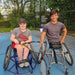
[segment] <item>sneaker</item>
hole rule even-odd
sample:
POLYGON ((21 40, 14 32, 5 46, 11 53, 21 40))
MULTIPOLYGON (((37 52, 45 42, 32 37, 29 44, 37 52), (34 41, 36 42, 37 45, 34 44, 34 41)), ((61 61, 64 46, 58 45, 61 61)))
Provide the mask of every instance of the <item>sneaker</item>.
POLYGON ((22 60, 18 61, 18 63, 19 67, 23 68, 24 66, 24 62, 22 60))
POLYGON ((18 61, 19 67, 24 68, 25 67, 29 67, 30 64, 29 63, 27 59, 23 59, 23 60, 18 61))
POLYGON ((24 63, 20 63, 19 66, 21 68, 22 68, 26 65, 24 63))
POLYGON ((25 62, 24 65, 25 67, 29 67, 30 63, 29 65, 29 62, 25 62))

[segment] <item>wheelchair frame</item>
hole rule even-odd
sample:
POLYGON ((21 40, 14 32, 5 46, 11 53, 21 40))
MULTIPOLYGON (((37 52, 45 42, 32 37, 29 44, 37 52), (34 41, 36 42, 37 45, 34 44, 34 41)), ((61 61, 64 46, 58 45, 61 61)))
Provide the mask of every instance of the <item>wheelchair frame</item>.
MULTIPOLYGON (((5 71, 7 70, 8 72, 13 73, 14 75, 26 75, 27 74, 33 73, 34 69, 35 69, 37 63, 33 60, 32 54, 29 52, 30 59, 28 60, 30 64, 31 70, 29 70, 29 72, 23 74, 18 72, 18 60, 17 60, 17 55, 15 55, 15 52, 14 52, 14 54, 11 56, 12 49, 14 49, 12 48, 12 45, 9 45, 6 51, 6 49, 5 58, 4 58, 4 64, 3 64, 3 67, 5 71), (10 61, 10 60, 15 63, 9 69, 7 69, 10 61), (12 68, 15 67, 16 70, 16 73, 11 71, 12 68), (9 52, 9 56, 7 56, 8 54, 7 54, 9 52), (8 60, 5 59, 8 58, 8 60), (34 66, 32 65, 34 63, 34 66), (5 61, 7 61, 6 63, 5 61), (8 63, 8 65, 7 64, 8 63), (10 52, 9 51, 10 51, 10 52), (14 59, 13 59, 14 58, 14 59)), ((15 51, 15 50, 13 50, 13 51, 15 51)))
POLYGON ((60 53, 55 51, 57 49, 53 49, 52 47, 52 49, 50 48, 45 52, 47 53, 45 53, 48 59, 49 65, 48 74, 50 74, 51 64, 58 64, 63 65, 66 70, 65 73, 65 75, 68 75, 68 68, 66 67, 65 60, 66 58, 66 60, 68 63, 68 64, 72 66, 73 64, 73 59, 71 54, 68 48, 65 43, 62 44, 66 47, 67 51, 65 52, 63 48, 59 48, 60 53), (58 62, 56 54, 57 55, 61 55, 62 57, 62 63, 60 62, 58 62), (69 61, 65 56, 67 54, 69 54, 70 60, 71 58, 71 64, 69 61), (52 55, 51 56, 50 62, 49 60, 50 56, 49 58, 48 55, 52 55), (51 52, 48 53, 47 51, 49 51, 51 49, 51 52), (55 61, 54 62, 52 61, 54 57, 55 61))

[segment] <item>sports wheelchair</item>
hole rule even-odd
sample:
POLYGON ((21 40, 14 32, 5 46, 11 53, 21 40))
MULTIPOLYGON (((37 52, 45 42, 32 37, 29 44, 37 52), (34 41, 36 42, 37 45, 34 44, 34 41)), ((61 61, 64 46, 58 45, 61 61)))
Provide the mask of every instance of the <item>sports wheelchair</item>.
POLYGON ((48 47, 47 42, 46 40, 42 46, 39 46, 40 41, 39 43, 38 41, 36 42, 33 44, 31 45, 32 51, 32 55, 35 61, 40 64, 41 74, 42 75, 50 75, 51 71, 50 73, 51 65, 52 64, 58 64, 63 65, 66 70, 65 73, 65 75, 68 75, 68 68, 66 67, 65 60, 69 63, 68 64, 72 66, 73 64, 73 59, 71 54, 70 51, 65 43, 61 44, 59 43, 61 42, 51 43, 49 49, 47 49, 47 45, 48 47), (62 60, 57 60, 57 58, 60 58, 62 60), (45 61, 47 61, 48 58, 48 63, 45 61), (33 46, 35 45, 35 49, 33 46), (38 44, 34 44, 36 43, 38 44), (46 58, 47 56, 47 59, 46 58), (48 64, 50 65, 47 65, 48 64))
MULTIPOLYGON (((66 67, 65 60, 68 62, 68 64, 72 66, 73 65, 73 59, 69 49, 68 49, 67 45, 64 43, 63 44, 60 44, 60 42, 52 43, 49 44, 50 47, 49 48, 45 53, 48 59, 48 62, 49 62, 49 69, 48 69, 48 72, 47 75, 50 75, 51 64, 60 64, 63 65, 66 70, 65 72, 65 75, 68 75, 68 68, 66 67), (61 58, 61 61, 56 58, 61 58), (54 61, 55 60, 55 61, 54 61), (61 61, 62 61, 62 62, 61 61)), ((42 70, 41 71, 42 71, 42 70)), ((43 74, 42 75, 43 75, 43 74)))
MULTIPOLYGON (((11 73, 13 73, 15 75, 24 75, 28 74, 33 73, 34 70, 36 66, 36 62, 34 60, 32 56, 31 51, 29 51, 28 60, 28 61, 30 65, 28 68, 29 68, 29 71, 28 71, 24 73, 20 73, 18 70, 19 66, 17 65, 19 65, 17 56, 17 52, 16 49, 13 49, 12 44, 8 46, 5 54, 3 67, 6 72, 6 70, 9 71, 11 73), (14 64, 9 68, 8 67, 10 64, 10 59, 14 64), (11 70, 15 67, 16 72, 14 72, 11 70)), ((31 49, 31 48, 30 47, 30 49, 31 49)), ((21 69, 21 68, 20 67, 20 69, 21 69)), ((26 67, 26 69, 27 69, 27 68, 26 67)))

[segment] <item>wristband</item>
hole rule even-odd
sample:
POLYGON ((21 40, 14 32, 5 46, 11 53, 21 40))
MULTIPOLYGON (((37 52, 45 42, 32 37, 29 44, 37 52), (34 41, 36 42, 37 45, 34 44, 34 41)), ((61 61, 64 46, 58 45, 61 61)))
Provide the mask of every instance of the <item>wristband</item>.
POLYGON ((43 42, 40 43, 43 44, 43 42))

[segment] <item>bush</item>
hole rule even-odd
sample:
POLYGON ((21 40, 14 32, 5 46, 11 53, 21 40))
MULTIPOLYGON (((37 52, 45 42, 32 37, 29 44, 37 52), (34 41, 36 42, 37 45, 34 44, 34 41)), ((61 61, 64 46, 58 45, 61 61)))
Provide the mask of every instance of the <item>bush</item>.
POLYGON ((0 12, 0 19, 3 19, 3 17, 0 12))
POLYGON ((66 28, 70 31, 75 31, 75 25, 70 25, 70 26, 66 28))
POLYGON ((6 27, 6 28, 11 26, 10 21, 9 23, 9 19, 8 21, 0 21, 0 27, 6 27))
POLYGON ((20 18, 25 18, 27 23, 27 27, 31 27, 33 28, 37 27, 35 28, 40 27, 39 23, 40 25, 39 20, 40 19, 36 19, 36 23, 35 20, 35 16, 33 12, 29 13, 31 12, 26 12, 28 13, 25 13, 19 16, 17 14, 15 18, 15 14, 14 16, 12 12, 12 15, 11 13, 8 19, 10 19, 9 22, 11 24, 11 28, 13 28, 18 27, 19 23, 18 25, 19 21, 20 18))
POLYGON ((11 26, 9 27, 13 28, 18 27, 18 23, 17 18, 14 17, 10 19, 9 22, 11 26))
POLYGON ((29 11, 28 13, 24 13, 23 17, 25 18, 27 23, 27 27, 31 27, 36 28, 34 27, 39 27, 39 19, 36 19, 35 21, 35 16, 33 12, 30 13, 29 11))

